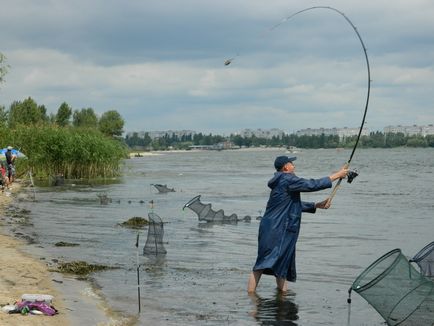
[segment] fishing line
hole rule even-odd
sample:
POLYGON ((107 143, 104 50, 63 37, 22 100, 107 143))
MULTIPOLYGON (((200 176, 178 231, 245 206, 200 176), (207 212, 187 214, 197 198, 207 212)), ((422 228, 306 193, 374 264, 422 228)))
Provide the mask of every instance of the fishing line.
MULTIPOLYGON (((355 32, 362 47, 366 62, 367 70, 367 92, 365 105, 362 119, 359 131, 355 143, 348 160, 345 164, 347 168, 349 167, 359 143, 365 122, 368 109, 369 102, 370 96, 370 86, 371 82, 370 71, 370 66, 366 48, 361 36, 356 27, 348 17, 344 13, 337 9, 332 7, 326 6, 314 6, 299 11, 283 19, 278 23, 274 25, 266 31, 270 32, 289 20, 296 16, 300 14, 311 10, 320 9, 324 9, 333 11, 339 14, 348 22, 355 32)), ((330 204, 337 191, 343 179, 339 179, 334 188, 329 198, 330 204)), ((349 171, 348 182, 352 183, 351 182, 357 175, 356 171, 349 171)), ((229 66, 233 59, 233 58, 225 61, 225 66, 229 66)))
MULTIPOLYGON (((347 168, 349 167, 359 143, 361 135, 366 119, 370 96, 370 86, 371 82, 370 71, 370 66, 366 48, 361 36, 356 27, 348 17, 344 13, 340 11, 335 8, 326 6, 316 6, 301 10, 289 16, 282 22, 272 27, 274 29, 285 21, 287 21, 293 17, 297 15, 310 10, 319 9, 324 9, 331 10, 339 14, 350 24, 357 36, 359 40, 362 47, 366 62, 367 72, 367 92, 365 106, 361 124, 359 130, 355 143, 350 155, 349 159, 345 165, 347 168)), ((339 179, 334 188, 329 198, 330 204, 336 193, 343 179, 339 179)), ((348 182, 352 183, 352 181, 358 174, 354 171, 350 171, 348 177, 348 182)))

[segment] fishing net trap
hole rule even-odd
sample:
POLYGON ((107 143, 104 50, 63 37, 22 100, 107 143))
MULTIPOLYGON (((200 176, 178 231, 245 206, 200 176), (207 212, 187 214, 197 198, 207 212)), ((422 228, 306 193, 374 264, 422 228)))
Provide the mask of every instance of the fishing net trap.
POLYGON ((158 193, 162 193, 175 192, 175 189, 173 188, 168 188, 166 184, 162 185, 164 184, 151 184, 151 186, 154 186, 158 191, 158 193))
MULTIPOLYGON (((225 215, 224 211, 225 210, 221 209, 217 211, 212 209, 212 205, 210 203, 206 204, 201 202, 201 194, 192 199, 184 205, 183 210, 187 207, 197 214, 199 221, 214 222, 235 222, 239 221, 237 214, 225 215)), ((250 221, 252 217, 246 216, 240 220, 246 221, 250 221)))
POLYGON ((428 277, 434 277, 434 241, 433 241, 417 253, 410 261, 415 263, 419 266, 421 274, 428 277))
MULTIPOLYGON (((356 279, 352 285, 349 292, 353 290, 365 299, 384 319, 388 325, 432 325, 434 322, 434 310, 428 306, 433 302, 433 294, 434 282, 420 273, 402 253, 400 249, 394 249, 378 259, 362 272, 356 279), (420 312, 421 307, 425 308, 423 318, 427 320, 431 320, 431 323, 425 324, 420 324, 420 318, 412 324, 408 322, 414 314, 420 312)), ((349 304, 351 300, 349 297, 349 304)))
POLYGON ((163 222, 161 218, 157 214, 150 212, 149 214, 148 212, 149 224, 147 238, 145 245, 143 249, 143 255, 163 255, 167 253, 166 249, 164 247, 163 241, 164 231, 163 222))

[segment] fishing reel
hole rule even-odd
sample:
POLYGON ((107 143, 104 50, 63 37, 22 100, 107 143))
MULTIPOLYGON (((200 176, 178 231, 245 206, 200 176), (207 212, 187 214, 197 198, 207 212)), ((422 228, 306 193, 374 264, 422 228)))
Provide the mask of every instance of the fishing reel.
POLYGON ((357 171, 355 170, 349 170, 347 176, 347 181, 348 183, 352 183, 352 182, 358 175, 357 171))

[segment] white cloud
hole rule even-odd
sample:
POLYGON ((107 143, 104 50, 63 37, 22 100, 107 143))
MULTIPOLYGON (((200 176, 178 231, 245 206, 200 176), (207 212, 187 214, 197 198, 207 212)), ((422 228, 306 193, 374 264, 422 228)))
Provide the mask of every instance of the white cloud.
POLYGON ((186 0, 124 2, 120 1, 32 1, 19 0, 8 3, 8 10, 0 12, 0 29, 2 33, 2 53, 6 54, 11 68, 0 90, 0 106, 30 96, 53 112, 64 100, 75 108, 92 107, 99 113, 115 108, 125 117, 127 130, 164 129, 188 126, 199 131, 237 130, 242 127, 285 128, 332 126, 357 126, 364 106, 367 88, 367 71, 361 46, 350 26, 336 13, 317 10, 301 15, 269 33, 269 28, 296 11, 311 6, 332 6, 344 12, 358 28, 368 50, 372 77, 370 110, 368 114, 369 127, 380 129, 393 121, 401 124, 432 123, 432 90, 434 86, 434 20, 434 3, 428 0, 390 2, 383 0, 373 2, 336 0, 303 2, 276 0, 269 2, 254 0, 220 1, 186 0), (229 67, 222 64, 228 57, 235 57, 229 67))

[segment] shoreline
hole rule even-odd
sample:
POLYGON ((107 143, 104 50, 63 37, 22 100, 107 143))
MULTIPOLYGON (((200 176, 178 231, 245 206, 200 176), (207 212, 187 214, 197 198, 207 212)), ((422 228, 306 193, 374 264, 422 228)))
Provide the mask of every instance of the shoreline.
MULTIPOLYGON (((212 152, 220 152, 216 150, 194 149, 189 150, 169 150, 147 151, 131 151, 129 154, 129 158, 137 158, 149 156, 154 156, 175 153, 189 153, 212 152)), ((220 151, 246 151, 250 152, 259 151, 277 151, 281 150, 286 152, 288 150, 284 147, 245 147, 241 148, 225 149, 220 151)), ((303 149, 297 149, 301 151, 303 149)))
POLYGON ((71 276, 64 275, 51 271, 48 263, 43 256, 43 249, 27 247, 24 239, 19 239, 8 231, 8 226, 19 228, 19 222, 13 221, 6 214, 9 206, 13 206, 18 197, 25 196, 22 192, 23 187, 19 180, 12 184, 12 194, 0 193, 0 243, 3 253, 0 257, 0 306, 12 304, 21 299, 22 294, 48 294, 54 296, 52 305, 60 312, 54 316, 10 314, 0 310, 0 325, 39 326, 53 326, 60 325, 64 326, 85 325, 114 325, 131 324, 131 320, 127 320, 112 312, 104 300, 92 286, 89 281, 80 281, 71 276))

